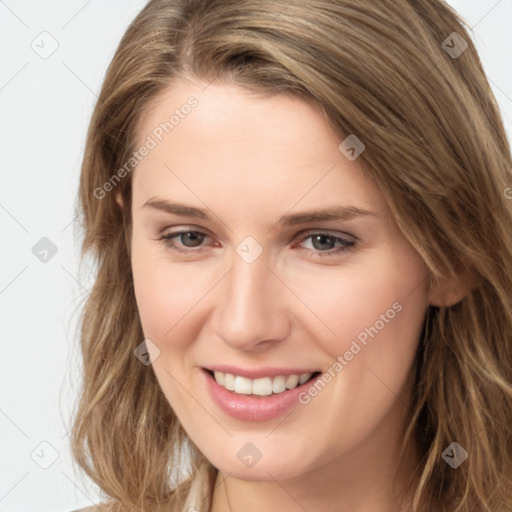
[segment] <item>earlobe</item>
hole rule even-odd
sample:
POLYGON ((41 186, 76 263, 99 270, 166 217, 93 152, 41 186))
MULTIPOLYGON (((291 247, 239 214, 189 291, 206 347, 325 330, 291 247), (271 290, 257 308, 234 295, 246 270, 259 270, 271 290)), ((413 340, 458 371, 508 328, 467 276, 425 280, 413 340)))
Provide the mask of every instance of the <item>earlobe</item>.
POLYGON ((469 272, 464 272, 455 277, 447 278, 435 283, 431 283, 428 300, 430 305, 438 307, 449 307, 454 305, 461 301, 477 287, 480 281, 479 277, 469 272))
POLYGON ((124 207, 124 202, 122 196, 120 192, 117 192, 115 195, 115 199, 116 201, 119 205, 121 209, 122 211, 124 207))

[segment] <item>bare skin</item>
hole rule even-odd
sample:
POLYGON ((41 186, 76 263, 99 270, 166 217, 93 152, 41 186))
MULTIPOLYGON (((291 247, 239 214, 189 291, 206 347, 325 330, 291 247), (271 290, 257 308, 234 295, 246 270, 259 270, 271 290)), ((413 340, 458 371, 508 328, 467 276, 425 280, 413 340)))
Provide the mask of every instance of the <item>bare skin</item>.
POLYGON ((415 465, 400 466, 398 455, 402 444, 414 358, 428 305, 446 300, 447 288, 429 286, 427 267, 396 226, 377 187, 365 175, 358 160, 350 161, 337 149, 344 138, 333 132, 320 114, 305 102, 282 95, 267 97, 254 95, 234 86, 183 81, 166 91, 143 119, 138 136, 141 143, 173 111, 193 95, 199 104, 147 155, 134 171, 132 210, 132 263, 136 297, 144 333, 161 351, 152 366, 164 394, 193 442, 219 471, 211 512, 311 511, 334 512, 398 512, 410 509, 410 495, 399 501, 392 483, 403 484, 415 465), (347 364, 307 403, 297 403, 290 414, 263 421, 244 421, 223 412, 207 393, 203 369, 219 363, 250 369, 278 367, 316 369, 326 373, 340 355, 347 364), (371 213, 348 219, 312 221, 286 226, 278 224, 282 216, 336 206, 353 206, 371 213), (168 212, 144 204, 156 199, 207 210, 211 221, 168 212), (250 235, 263 251, 249 264, 235 250, 250 235), (256 446, 262 458, 249 468, 236 455, 248 442, 256 446), (359 335, 372 326, 377 330, 353 357, 347 355, 359 335), (205 235, 176 236, 165 245, 160 237, 180 231, 197 231, 205 235))

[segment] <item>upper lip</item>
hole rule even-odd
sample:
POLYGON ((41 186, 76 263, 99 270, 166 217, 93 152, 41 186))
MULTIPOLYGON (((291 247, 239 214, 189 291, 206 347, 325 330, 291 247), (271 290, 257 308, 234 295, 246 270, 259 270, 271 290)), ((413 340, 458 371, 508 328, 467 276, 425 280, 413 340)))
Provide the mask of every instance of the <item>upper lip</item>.
POLYGON ((275 367, 260 367, 256 369, 244 368, 226 365, 214 365, 204 368, 207 370, 214 371, 218 371, 223 373, 227 373, 248 378, 253 380, 257 378, 296 375, 300 375, 306 373, 315 373, 321 370, 315 369, 300 368, 296 367, 295 368, 275 367))

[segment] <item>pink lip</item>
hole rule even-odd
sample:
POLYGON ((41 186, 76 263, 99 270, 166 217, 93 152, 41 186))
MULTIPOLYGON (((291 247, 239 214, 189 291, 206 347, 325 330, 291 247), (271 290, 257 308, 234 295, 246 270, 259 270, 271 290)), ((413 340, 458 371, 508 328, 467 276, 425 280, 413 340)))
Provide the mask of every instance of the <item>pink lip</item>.
MULTIPOLYGON (((226 414, 236 419, 244 421, 266 421, 277 418, 285 414, 298 405, 298 396, 314 383, 317 378, 321 377, 321 374, 307 382, 293 389, 274 395, 263 397, 255 397, 247 395, 238 394, 227 390, 218 384, 212 376, 204 368, 201 373, 204 374, 205 384, 214 403, 226 414)), ((283 373, 276 373, 276 375, 283 375, 283 373)), ((264 375, 270 376, 268 372, 264 375)))
POLYGON ((213 365, 215 366, 210 366, 206 369, 213 371, 219 371, 223 373, 228 373, 244 377, 251 379, 255 379, 265 377, 270 377, 295 375, 299 375, 306 373, 314 373, 321 370, 317 369, 312 370, 310 369, 289 368, 277 367, 258 368, 253 370, 224 365, 213 365))

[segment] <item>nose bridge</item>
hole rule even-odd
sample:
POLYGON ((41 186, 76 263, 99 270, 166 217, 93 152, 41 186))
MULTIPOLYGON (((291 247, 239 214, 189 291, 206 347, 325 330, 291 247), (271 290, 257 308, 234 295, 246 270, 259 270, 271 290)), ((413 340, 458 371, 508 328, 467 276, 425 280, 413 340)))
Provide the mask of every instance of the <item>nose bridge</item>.
POLYGON ((269 268, 267 259, 263 254, 251 261, 235 253, 233 260, 232 268, 226 277, 224 284, 220 289, 220 295, 216 310, 216 332, 227 343, 237 347, 247 349, 256 344, 285 336, 287 328, 285 305, 283 295, 283 286, 273 274, 269 268))

